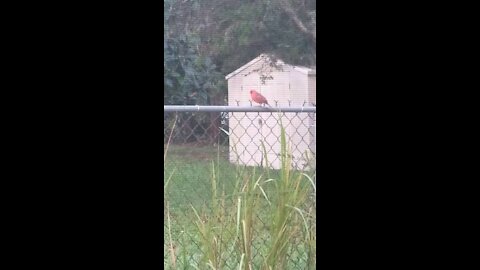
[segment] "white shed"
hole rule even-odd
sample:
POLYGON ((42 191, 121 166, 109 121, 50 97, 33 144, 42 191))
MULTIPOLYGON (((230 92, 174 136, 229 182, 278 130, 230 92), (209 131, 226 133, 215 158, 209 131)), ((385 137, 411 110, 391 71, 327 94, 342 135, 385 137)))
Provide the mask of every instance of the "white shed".
MULTIPOLYGON (((253 89, 265 96, 272 107, 292 107, 313 106, 316 102, 316 70, 311 68, 289 65, 280 60, 274 60, 266 54, 262 54, 253 60, 226 76, 228 83, 228 106, 251 106, 249 91, 253 89)), ((229 118, 230 134, 229 140, 230 146, 230 159, 232 163, 254 166, 264 166, 267 160, 270 167, 276 169, 280 169, 280 135, 279 114, 270 112, 260 113, 251 112, 247 113, 231 113, 229 118), (262 141, 266 147, 267 159, 263 155, 262 141)), ((286 130, 286 135, 292 151, 294 168, 301 169, 313 164, 308 161, 313 160, 316 150, 315 131, 316 113, 285 113, 280 115, 282 123, 286 130)), ((255 102, 252 106, 259 106, 255 102)))

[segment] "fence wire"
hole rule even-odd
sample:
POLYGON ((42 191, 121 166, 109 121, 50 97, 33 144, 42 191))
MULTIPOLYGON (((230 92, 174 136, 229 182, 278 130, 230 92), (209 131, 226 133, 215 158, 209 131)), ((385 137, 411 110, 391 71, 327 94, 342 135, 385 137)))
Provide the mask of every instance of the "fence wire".
MULTIPOLYGON (((268 189, 262 190, 264 199, 259 200, 253 219, 251 249, 243 255, 239 250, 247 250, 242 244, 246 237, 238 219, 240 195, 245 187, 244 183, 253 175, 260 180, 266 182, 281 178, 282 160, 281 132, 283 127, 287 143, 288 155, 291 160, 291 169, 309 176, 312 183, 316 183, 316 107, 282 108, 211 106, 165 106, 164 131, 165 176, 164 229, 164 264, 167 269, 206 269, 207 265, 216 269, 239 269, 239 261, 247 256, 248 261, 243 262, 245 269, 263 269, 263 264, 269 257, 269 248, 273 247, 271 232, 272 228, 270 194, 268 189)), ((299 210, 306 215, 292 226, 298 226, 298 237, 292 237, 299 243, 290 243, 283 262, 275 269, 315 269, 315 255, 300 234, 316 237, 314 210, 316 206, 314 190, 299 210)))

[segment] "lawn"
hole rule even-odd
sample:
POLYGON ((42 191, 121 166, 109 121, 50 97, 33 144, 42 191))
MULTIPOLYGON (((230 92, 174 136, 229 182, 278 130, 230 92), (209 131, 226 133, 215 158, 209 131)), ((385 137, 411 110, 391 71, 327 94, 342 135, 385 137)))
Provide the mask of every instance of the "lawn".
MULTIPOLYGON (((193 265, 200 265, 204 252, 202 248, 202 237, 195 223, 198 219, 193 208, 197 211, 200 218, 207 223, 214 204, 222 206, 217 208, 227 212, 217 216, 226 220, 219 222, 221 228, 212 227, 213 230, 222 230, 223 241, 235 246, 240 245, 233 240, 237 236, 238 230, 235 223, 235 204, 241 189, 238 179, 247 179, 253 175, 264 180, 268 179, 265 172, 261 175, 260 169, 251 167, 237 166, 228 162, 228 148, 224 146, 210 147, 190 145, 170 145, 168 151, 164 169, 165 188, 164 232, 164 260, 166 269, 192 269, 193 265), (224 200, 212 200, 214 192, 217 198, 224 194, 224 200), (172 257, 174 257, 176 267, 172 267, 172 257), (212 179, 216 180, 212 186, 212 179), (226 221, 231 217, 231 222, 226 221)), ((253 240, 253 256, 257 256, 259 264, 262 258, 259 254, 267 253, 267 247, 265 243, 269 241, 269 214, 267 201, 262 199, 256 209, 254 219, 256 236, 253 240)), ((287 269, 306 269, 307 254, 300 240, 296 247, 288 252, 289 256, 287 269)), ((231 256, 225 256, 232 260, 225 263, 226 269, 237 268, 239 254, 234 252, 231 256)), ((270 178, 280 179, 280 171, 270 171, 270 178)), ((266 184, 265 193, 271 194, 266 184)), ((224 253, 231 252, 225 249, 224 253)), ((259 269, 258 265, 255 269, 259 269)))
POLYGON ((190 145, 171 145, 168 151, 164 169, 164 179, 171 178, 168 184, 168 188, 165 195, 169 199, 171 211, 175 212, 178 210, 191 212, 190 204, 197 206, 209 201, 211 197, 211 184, 213 165, 217 171, 222 184, 225 184, 226 189, 231 192, 236 178, 236 173, 235 166, 229 163, 227 158, 228 148, 221 146, 220 148, 208 147, 197 147, 190 145))

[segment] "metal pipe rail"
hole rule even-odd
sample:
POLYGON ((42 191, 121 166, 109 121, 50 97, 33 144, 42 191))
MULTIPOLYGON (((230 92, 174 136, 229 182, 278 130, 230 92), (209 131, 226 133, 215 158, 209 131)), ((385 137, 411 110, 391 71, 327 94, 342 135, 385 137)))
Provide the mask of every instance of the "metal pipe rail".
POLYGON ((307 112, 316 113, 316 107, 308 106, 310 107, 273 107, 251 106, 209 106, 187 105, 164 105, 164 112, 307 112))

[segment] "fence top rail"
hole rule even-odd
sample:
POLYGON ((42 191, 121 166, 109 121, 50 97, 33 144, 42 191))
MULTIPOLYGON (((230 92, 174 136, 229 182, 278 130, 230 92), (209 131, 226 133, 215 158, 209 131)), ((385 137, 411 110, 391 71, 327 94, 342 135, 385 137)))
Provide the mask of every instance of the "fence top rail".
POLYGON ((274 107, 250 106, 208 106, 186 105, 164 105, 164 111, 167 112, 311 112, 316 113, 316 107, 311 106, 305 107, 274 107))

